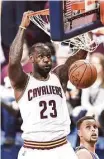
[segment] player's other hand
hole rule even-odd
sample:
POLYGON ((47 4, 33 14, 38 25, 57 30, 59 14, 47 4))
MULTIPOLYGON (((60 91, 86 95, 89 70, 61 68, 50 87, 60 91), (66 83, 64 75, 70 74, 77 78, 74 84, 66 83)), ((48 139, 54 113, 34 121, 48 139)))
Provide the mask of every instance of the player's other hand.
POLYGON ((29 16, 32 15, 30 14, 34 12, 32 11, 26 11, 28 12, 24 12, 23 15, 21 23, 21 26, 27 28, 29 26, 30 22, 29 16))

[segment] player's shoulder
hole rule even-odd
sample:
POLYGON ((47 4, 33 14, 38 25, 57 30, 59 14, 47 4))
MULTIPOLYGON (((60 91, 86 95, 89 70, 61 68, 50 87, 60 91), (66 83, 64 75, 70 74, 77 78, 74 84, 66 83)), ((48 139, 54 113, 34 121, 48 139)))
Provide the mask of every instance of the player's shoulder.
POLYGON ((31 72, 29 73, 27 73, 27 75, 30 81, 33 80, 37 80, 33 75, 31 72))
POLYGON ((58 65, 51 70, 51 72, 57 75, 58 77, 60 73, 60 71, 64 65, 65 64, 61 65, 58 65))
POLYGON ((50 75, 50 79, 54 79, 52 80, 56 79, 59 79, 56 73, 55 73, 51 71, 49 74, 50 75))
POLYGON ((84 159, 82 158, 87 159, 93 159, 91 153, 85 148, 80 148, 76 150, 76 153, 79 159, 84 159))
POLYGON ((89 151, 86 149, 78 149, 80 150, 76 151, 76 154, 88 154, 89 155, 90 154, 91 155, 89 151))

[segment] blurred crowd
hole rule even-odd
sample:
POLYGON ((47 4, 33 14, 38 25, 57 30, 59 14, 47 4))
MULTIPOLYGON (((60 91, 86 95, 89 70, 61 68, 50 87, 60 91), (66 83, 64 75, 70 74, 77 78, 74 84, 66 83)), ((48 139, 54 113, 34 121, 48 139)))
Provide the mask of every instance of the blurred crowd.
MULTIPOLYGON (((34 11, 41 10, 48 7, 48 1, 2 1, 1 8, 1 34, 0 39, 1 43, 0 48, 0 52, 1 74, 0 96, 1 104, 1 129, 4 133, 5 138, 2 144, 6 146, 15 144, 16 140, 16 134, 21 131, 20 129, 22 121, 18 106, 15 100, 13 90, 10 83, 8 76, 8 61, 9 49, 12 42, 17 32, 23 13, 28 10, 32 10, 34 11)), ((93 33, 92 31, 93 38, 99 39, 100 43, 99 47, 95 51, 89 55, 90 62, 94 64, 97 69, 97 79, 95 83, 90 87, 86 89, 81 90, 72 85, 69 80, 67 87, 66 96, 69 113, 72 122, 71 127, 71 134, 74 134, 76 131, 76 121, 82 117, 86 115, 94 115, 98 123, 99 129, 99 136, 104 138, 104 35, 100 33, 99 35, 95 30, 93 33)), ((28 54, 29 49, 34 43, 41 42, 45 42, 50 46, 51 41, 49 36, 47 35, 35 25, 31 23, 30 27, 26 31, 26 40, 24 43, 23 52, 23 56, 21 62, 23 68, 27 73, 31 72, 31 65, 29 61, 28 54)), ((61 64, 70 56, 71 50, 68 45, 64 44, 60 42, 53 43, 54 47, 52 51, 53 52, 52 59, 54 68, 57 65, 61 64)), ((76 134, 76 140, 74 137, 74 143, 73 147, 76 147, 78 145, 77 132, 76 134)), ((21 141, 22 144, 22 138, 21 141)), ((70 139, 70 134, 69 137, 70 139)))

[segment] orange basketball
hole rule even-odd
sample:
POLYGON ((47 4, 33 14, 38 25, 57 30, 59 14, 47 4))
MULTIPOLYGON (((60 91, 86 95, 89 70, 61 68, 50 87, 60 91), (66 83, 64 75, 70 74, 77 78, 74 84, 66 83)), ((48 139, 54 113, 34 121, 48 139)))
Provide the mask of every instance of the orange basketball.
POLYGON ((85 88, 90 87, 95 81, 97 77, 97 71, 94 65, 89 62, 85 60, 79 60, 75 62, 70 66, 68 74, 70 82, 75 86, 78 88, 82 89, 85 88))

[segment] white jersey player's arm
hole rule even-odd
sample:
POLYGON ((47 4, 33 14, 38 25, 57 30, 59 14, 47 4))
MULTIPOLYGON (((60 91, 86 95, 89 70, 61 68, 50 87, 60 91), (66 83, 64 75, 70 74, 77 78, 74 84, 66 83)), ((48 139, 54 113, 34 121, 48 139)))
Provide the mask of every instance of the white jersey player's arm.
POLYGON ((76 54, 72 55, 66 60, 65 64, 58 66, 51 71, 56 74, 59 78, 61 83, 64 90, 65 91, 66 91, 68 79, 68 72, 69 68, 73 62, 74 62, 81 59, 85 59, 87 56, 87 51, 83 50, 79 50, 76 54))

